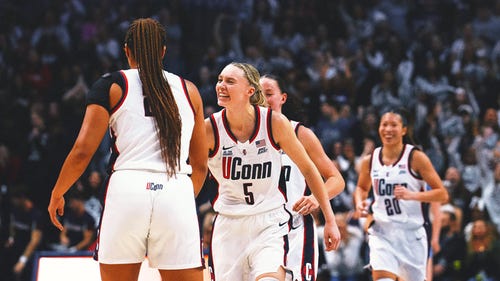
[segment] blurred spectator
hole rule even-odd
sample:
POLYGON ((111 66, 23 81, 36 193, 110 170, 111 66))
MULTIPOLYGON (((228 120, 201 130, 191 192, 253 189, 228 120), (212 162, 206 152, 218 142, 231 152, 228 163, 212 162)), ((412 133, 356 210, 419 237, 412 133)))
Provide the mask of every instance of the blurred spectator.
POLYGON ((464 185, 468 191, 472 194, 476 193, 480 187, 480 173, 481 173, 476 156, 475 148, 471 147, 465 151, 462 155, 462 164, 459 168, 464 185))
MULTIPOLYGON (((353 141, 352 139, 345 139, 343 142, 341 154, 336 158, 336 161, 340 167, 339 171, 342 173, 343 177, 346 182, 346 187, 349 191, 349 193, 353 192, 356 186, 357 181, 358 177, 358 172, 356 169, 358 162, 360 158, 356 153, 353 141)), ((354 206, 350 206, 351 208, 354 206)))
POLYGON ((2 275, 5 280, 26 281, 32 280, 31 277, 33 261, 33 255, 42 243, 43 232, 42 228, 43 224, 42 219, 42 214, 38 208, 30 198, 31 196, 27 194, 23 187, 16 186, 10 195, 12 208, 10 221, 9 238, 2 247, 0 258, 0 264, 2 275))
POLYGON ((500 40, 500 19, 496 16, 493 15, 491 7, 486 1, 480 1, 476 8, 476 14, 474 19, 472 25, 474 31, 477 35, 482 37, 491 42, 495 42, 500 40))
POLYGON ((467 242, 467 254, 464 266, 466 280, 470 281, 479 280, 491 281, 500 280, 500 271, 498 267, 500 264, 500 241, 498 238, 498 234, 488 221, 480 219, 473 222, 471 237, 467 242))
POLYGON ((382 82, 374 86, 371 93, 371 103, 374 108, 377 112, 384 112, 391 108, 397 108, 401 106, 401 102, 397 96, 398 89, 394 77, 394 72, 390 69, 385 69, 382 73, 382 82))
POLYGON ((351 213, 343 213, 337 212, 335 216, 338 227, 342 238, 339 248, 335 251, 323 252, 326 263, 322 268, 330 273, 330 281, 355 281, 360 279, 363 270, 362 257, 362 246, 364 242, 364 235, 363 231, 360 227, 350 224, 351 217, 351 213))
POLYGON ((63 229, 60 234, 60 240, 58 245, 54 245, 54 250, 72 252, 89 250, 89 247, 96 237, 95 235, 96 225, 95 221, 91 215, 85 210, 85 197, 83 191, 81 190, 74 189, 68 197, 68 207, 62 220, 63 229))
POLYGON ((342 123, 340 116, 339 107, 337 103, 331 99, 327 99, 326 101, 322 102, 321 107, 321 116, 314 130, 317 135, 323 146, 327 148, 332 147, 333 143, 338 141, 342 141, 345 136, 345 128, 342 123))
POLYGON ((86 181, 85 190, 83 191, 87 194, 85 199, 85 208, 86 212, 92 216, 95 222, 95 227, 97 228, 99 224, 100 219, 103 208, 101 203, 104 197, 103 195, 105 186, 103 186, 103 178, 102 174, 98 171, 91 171, 88 175, 86 181))
POLYGON ((442 175, 446 169, 448 162, 446 150, 442 141, 442 139, 439 133, 440 129, 440 118, 442 109, 440 102, 429 101, 429 107, 422 111, 426 114, 425 117, 420 116, 417 110, 416 123, 416 127, 419 119, 421 120, 420 125, 416 130, 416 136, 417 142, 421 144, 423 150, 429 157, 434 167, 439 174, 442 175))
POLYGON ((48 162, 49 157, 51 157, 48 152, 50 137, 46 122, 46 105, 42 103, 35 103, 31 109, 31 128, 27 138, 26 157, 22 173, 25 180, 26 186, 32 195, 36 205, 39 206, 45 206, 48 202, 48 195, 50 192, 48 185, 47 178, 49 169, 48 162))
POLYGON ((472 197, 472 195, 465 186, 464 181, 463 183, 462 175, 459 170, 455 167, 450 167, 446 170, 443 181, 443 184, 447 190, 449 195, 449 204, 455 206, 468 213, 469 208, 472 197))
POLYGON ((441 251, 435 255, 433 259, 434 265, 433 269, 435 281, 449 281, 460 280, 463 269, 463 264, 465 257, 465 239, 461 230, 461 226, 453 207, 449 205, 445 205, 441 207, 442 215, 441 213, 442 222, 441 226, 440 245, 441 251))
POLYGON ((487 167, 482 170, 481 178, 482 196, 482 200, 484 203, 486 210, 490 217, 492 222, 498 233, 500 233, 500 161, 496 161, 493 166, 493 172, 487 167))
POLYGON ((196 84, 199 90, 205 109, 205 117, 207 117, 212 113, 216 112, 219 107, 217 103, 217 96, 215 92, 214 83, 216 81, 216 77, 211 73, 210 68, 206 65, 202 65, 198 71, 198 76, 196 80, 196 84))
POLYGON ((424 68, 422 73, 417 73, 415 80, 415 90, 422 93, 429 95, 439 101, 445 100, 449 95, 455 91, 455 88, 450 85, 449 80, 446 75, 443 74, 439 68, 438 63, 435 58, 429 57, 425 60, 424 68))

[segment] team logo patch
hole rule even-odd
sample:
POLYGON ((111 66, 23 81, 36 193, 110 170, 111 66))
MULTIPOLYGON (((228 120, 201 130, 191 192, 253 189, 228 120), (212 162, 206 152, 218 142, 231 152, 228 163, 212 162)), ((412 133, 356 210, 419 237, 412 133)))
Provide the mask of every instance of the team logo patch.
POLYGON ((151 191, 162 190, 163 188, 163 184, 157 184, 153 182, 148 182, 146 185, 146 190, 153 190, 151 191))

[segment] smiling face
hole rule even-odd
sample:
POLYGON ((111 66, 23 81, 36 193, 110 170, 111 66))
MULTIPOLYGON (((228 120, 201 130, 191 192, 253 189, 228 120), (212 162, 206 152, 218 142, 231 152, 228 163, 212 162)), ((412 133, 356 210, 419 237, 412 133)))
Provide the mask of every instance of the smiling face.
POLYGON ((245 75, 245 71, 242 69, 230 64, 225 67, 218 76, 218 80, 215 89, 216 89, 218 105, 224 107, 234 104, 242 104, 249 103, 249 98, 254 94, 255 88, 251 86, 248 80, 245 75))
POLYGON ((260 83, 267 102, 269 106, 273 111, 281 112, 281 106, 285 103, 287 98, 287 94, 282 92, 278 85, 277 81, 273 79, 266 77, 260 78, 260 83))
POLYGON ((379 135, 381 140, 384 145, 391 145, 398 144, 402 143, 402 137, 406 134, 407 128, 406 126, 403 126, 402 117, 398 114, 391 112, 389 112, 384 114, 381 118, 379 128, 379 135))

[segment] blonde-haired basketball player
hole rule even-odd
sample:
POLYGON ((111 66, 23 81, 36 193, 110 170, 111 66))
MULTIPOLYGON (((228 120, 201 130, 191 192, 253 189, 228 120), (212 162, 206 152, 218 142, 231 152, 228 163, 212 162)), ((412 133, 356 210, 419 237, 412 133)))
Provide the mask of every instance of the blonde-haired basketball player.
POLYGON ((220 72, 216 86, 218 104, 225 108, 206 119, 206 128, 209 150, 209 169, 218 184, 218 192, 213 202, 217 215, 214 221, 210 260, 212 278, 216 281, 249 280, 272 281, 285 279, 288 224, 290 215, 285 208, 285 195, 279 186, 279 180, 281 168, 281 148, 298 165, 325 215, 325 249, 330 250, 336 249, 340 241, 340 235, 323 181, 320 174, 298 140, 288 120, 281 114, 263 106, 266 102, 259 83, 260 73, 252 66, 245 63, 230 63, 220 72))

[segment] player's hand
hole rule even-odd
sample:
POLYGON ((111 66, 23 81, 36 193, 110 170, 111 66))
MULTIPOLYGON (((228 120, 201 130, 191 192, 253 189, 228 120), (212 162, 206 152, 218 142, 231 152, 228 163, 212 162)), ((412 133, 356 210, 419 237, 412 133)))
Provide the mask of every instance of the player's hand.
POLYGON ((441 251, 441 247, 438 240, 436 239, 432 239, 431 242, 431 244, 433 252, 434 255, 439 253, 441 251))
POLYGON ((311 196, 304 196, 302 197, 294 204, 292 209, 302 215, 307 215, 318 209, 320 205, 314 196, 310 195, 311 196))
POLYGON ((50 219, 54 226, 56 226, 59 230, 63 231, 63 227, 62 225, 59 221, 57 217, 57 215, 62 216, 64 215, 64 210, 65 202, 64 197, 59 197, 57 198, 53 196, 51 196, 50 202, 48 208, 49 215, 50 219))
POLYGON ((23 272, 23 270, 25 267, 25 263, 18 261, 20 262, 17 262, 14 266, 13 270, 14 274, 19 275, 23 272))
POLYGON ((335 220, 331 220, 333 221, 328 221, 325 223, 324 230, 324 237, 325 249, 326 251, 330 251, 338 249, 339 246, 341 241, 341 237, 340 232, 336 223, 335 220))
POLYGON ((401 185, 396 185, 394 189, 394 195, 396 199, 402 199, 407 200, 411 199, 412 192, 403 186, 401 185))
POLYGON ((369 209, 371 204, 369 200, 366 199, 361 202, 357 204, 356 208, 356 212, 355 216, 359 218, 360 217, 366 217, 370 214, 370 210, 369 209))

